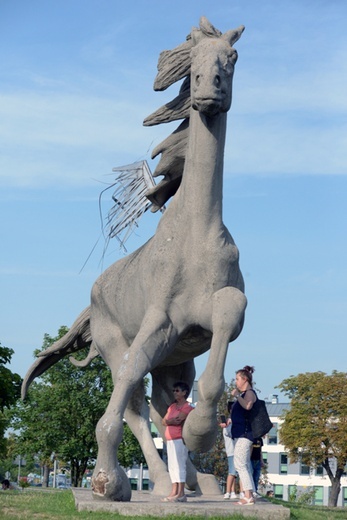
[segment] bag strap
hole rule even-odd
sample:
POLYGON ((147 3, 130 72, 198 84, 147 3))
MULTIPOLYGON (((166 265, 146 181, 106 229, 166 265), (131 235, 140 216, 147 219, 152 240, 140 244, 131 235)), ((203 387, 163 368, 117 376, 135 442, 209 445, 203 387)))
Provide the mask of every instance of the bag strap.
MULTIPOLYGON (((249 414, 250 410, 248 410, 244 409, 245 425, 245 433, 252 432, 251 425, 250 427, 249 414)), ((248 390, 252 390, 256 397, 256 401, 253 404, 258 400, 258 397, 256 393, 253 388, 250 388, 243 392, 242 398, 245 395, 248 390)))

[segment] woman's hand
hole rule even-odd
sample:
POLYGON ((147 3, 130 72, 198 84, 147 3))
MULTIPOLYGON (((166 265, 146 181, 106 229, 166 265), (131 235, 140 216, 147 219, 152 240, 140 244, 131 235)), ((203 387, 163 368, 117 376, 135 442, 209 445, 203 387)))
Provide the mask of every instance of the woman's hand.
POLYGON ((183 412, 180 412, 176 417, 168 419, 168 414, 165 415, 162 421, 163 426, 181 425, 185 420, 187 416, 187 414, 183 412))
POLYGON ((181 425, 185 419, 185 417, 183 418, 179 416, 177 416, 175 417, 170 419, 166 418, 163 419, 163 424, 164 426, 168 426, 181 425))

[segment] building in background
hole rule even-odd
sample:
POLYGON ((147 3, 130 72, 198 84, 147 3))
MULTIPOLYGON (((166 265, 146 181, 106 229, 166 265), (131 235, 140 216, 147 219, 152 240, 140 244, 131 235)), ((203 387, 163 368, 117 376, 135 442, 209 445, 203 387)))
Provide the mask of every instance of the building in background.
MULTIPOLYGON (((268 479, 274 492, 275 497, 288 501, 290 496, 297 492, 297 495, 311 491, 316 491, 312 502, 316 505, 323 505, 327 506, 331 485, 330 480, 322 465, 314 468, 302 463, 290 463, 289 455, 279 440, 279 430, 283 422, 280 418, 284 411, 290 407, 289 403, 279 403, 276 395, 273 395, 271 401, 267 404, 267 408, 273 427, 264 439, 263 454, 263 460, 267 463, 268 479)), ((347 507, 347 477, 346 471, 341 479, 341 490, 338 500, 338 506, 347 507)), ((334 463, 333 459, 332 468, 334 463)))

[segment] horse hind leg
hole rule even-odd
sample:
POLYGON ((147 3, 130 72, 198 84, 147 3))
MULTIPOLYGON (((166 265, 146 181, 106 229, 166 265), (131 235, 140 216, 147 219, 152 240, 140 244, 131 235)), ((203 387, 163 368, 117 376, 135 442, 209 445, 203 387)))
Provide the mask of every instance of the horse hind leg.
POLYGON ((109 403, 105 412, 98 422, 96 429, 96 435, 98 446, 98 452, 96 464, 93 474, 92 483, 93 498, 103 500, 108 499, 120 501, 129 501, 131 498, 131 488, 128 477, 120 466, 117 457, 117 449, 122 439, 123 433, 123 424, 122 417, 118 420, 113 418, 113 410, 118 400, 116 387, 117 381, 117 375, 122 358, 129 348, 118 326, 112 324, 107 327, 107 337, 105 338, 104 333, 105 327, 103 322, 99 321, 94 327, 92 332, 93 338, 102 357, 111 370, 114 388, 109 403), (101 324, 101 328, 102 334, 98 335, 98 325, 101 324), (115 428, 115 421, 117 425, 115 428))

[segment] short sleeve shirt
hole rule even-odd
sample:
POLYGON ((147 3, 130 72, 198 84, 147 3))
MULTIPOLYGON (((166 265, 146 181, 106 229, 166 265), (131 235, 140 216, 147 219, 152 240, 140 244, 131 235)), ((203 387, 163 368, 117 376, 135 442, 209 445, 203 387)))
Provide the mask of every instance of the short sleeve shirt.
MULTIPOLYGON (((246 419, 247 413, 246 411, 237 400, 233 405, 231 414, 232 426, 232 439, 239 438, 246 438, 252 441, 254 440, 249 422, 246 419)), ((240 395, 244 398, 245 391, 240 395)), ((251 390, 255 393, 253 389, 251 390)))
MULTIPOLYGON (((194 409, 187 401, 179 410, 174 402, 168 409, 167 419, 172 419, 179 416, 181 412, 185 413, 187 415, 194 409)), ((166 426, 165 432, 165 436, 166 440, 172 440, 181 439, 182 435, 183 423, 179 425, 170 425, 166 426)))

